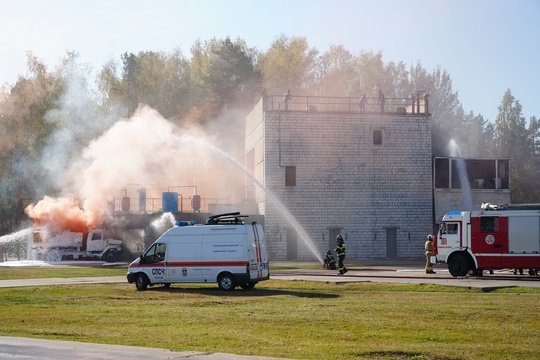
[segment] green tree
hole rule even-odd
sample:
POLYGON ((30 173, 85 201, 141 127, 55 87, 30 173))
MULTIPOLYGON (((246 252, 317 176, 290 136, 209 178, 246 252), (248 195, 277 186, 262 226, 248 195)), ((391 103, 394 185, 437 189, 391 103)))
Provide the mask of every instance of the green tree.
POLYGON ((225 105, 232 106, 244 106, 252 102, 254 90, 260 84, 259 75, 255 68, 256 53, 254 49, 249 48, 243 40, 239 39, 233 42, 228 37, 222 40, 216 38, 205 42, 197 41, 192 48, 191 71, 198 100, 194 103, 198 106, 212 106, 215 112, 219 112, 225 105))
POLYGON ((100 91, 102 104, 106 109, 121 108, 124 116, 131 115, 140 103, 146 104, 154 108, 167 118, 179 118, 187 112, 192 104, 191 85, 191 79, 189 63, 178 49, 170 54, 150 51, 135 53, 124 53, 121 57, 122 66, 119 74, 115 61, 110 61, 103 66, 100 72, 98 80, 98 87, 100 91))
POLYGON ((522 114, 522 107, 518 100, 514 97, 509 88, 505 93, 498 109, 499 111, 495 122, 494 133, 494 139, 496 155, 500 157, 510 157, 510 188, 512 192, 513 202, 517 203, 530 202, 536 202, 540 201, 540 190, 538 187, 539 163, 538 140, 540 136, 537 119, 533 117, 528 125, 522 114))
POLYGON ((334 96, 350 96, 353 94, 359 95, 359 90, 357 84, 357 80, 358 76, 357 71, 358 68, 356 59, 349 51, 342 46, 338 46, 332 45, 330 49, 319 57, 316 63, 316 83, 313 87, 313 93, 309 95, 334 96))
POLYGON ((48 137, 54 129, 53 125, 45 121, 45 114, 52 108, 62 91, 62 83, 56 74, 49 72, 43 62, 31 53, 27 53, 28 77, 19 76, 15 84, 3 98, 0 104, 0 132, 2 139, 0 146, 0 232, 11 231, 18 227, 22 218, 24 205, 32 199, 37 189, 42 189, 46 184, 45 176, 39 164, 41 152, 47 142, 48 137))
POLYGON ((316 68, 318 50, 309 46, 305 37, 298 37, 288 38, 283 35, 274 41, 268 50, 259 54, 257 65, 262 77, 263 83, 269 94, 283 94, 288 88, 294 93, 310 94, 316 79, 316 68))

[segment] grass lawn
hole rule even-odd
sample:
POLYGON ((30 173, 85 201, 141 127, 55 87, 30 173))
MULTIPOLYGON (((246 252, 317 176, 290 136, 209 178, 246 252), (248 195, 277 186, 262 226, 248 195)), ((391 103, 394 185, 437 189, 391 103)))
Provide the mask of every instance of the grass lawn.
POLYGON ((132 284, 100 284, 0 289, 0 335, 31 337, 166 348, 177 351, 220 352, 307 359, 538 359, 540 355, 540 339, 539 290, 516 288, 485 293, 476 290, 426 285, 403 285, 364 283, 338 285, 312 282, 271 280, 259 284, 251 291, 237 290, 230 292, 221 291, 213 284, 190 284, 174 285, 169 289, 155 287, 139 293, 132 284))

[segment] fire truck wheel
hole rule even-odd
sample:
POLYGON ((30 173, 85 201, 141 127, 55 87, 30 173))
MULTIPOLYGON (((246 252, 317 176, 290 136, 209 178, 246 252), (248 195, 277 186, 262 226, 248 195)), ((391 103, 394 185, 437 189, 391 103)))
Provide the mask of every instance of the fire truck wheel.
POLYGON ((455 254, 450 260, 448 264, 448 268, 451 275, 455 277, 459 277, 464 276, 468 273, 469 269, 469 264, 467 258, 462 254, 455 254))
POLYGON ((255 287, 256 283, 257 282, 247 282, 249 283, 241 284, 240 283, 240 287, 243 289, 250 290, 248 289, 253 289, 255 287))
POLYGON ((143 291, 146 290, 149 284, 149 281, 146 275, 144 274, 138 274, 138 275, 135 282, 137 290, 139 291, 143 291))
POLYGON ((219 276, 218 281, 218 285, 220 289, 229 291, 234 289, 235 287, 235 280, 233 275, 229 273, 224 273, 219 276))
POLYGON ((109 249, 104 253, 102 257, 102 261, 109 262, 109 263, 117 261, 119 257, 119 255, 117 251, 112 249, 109 249))

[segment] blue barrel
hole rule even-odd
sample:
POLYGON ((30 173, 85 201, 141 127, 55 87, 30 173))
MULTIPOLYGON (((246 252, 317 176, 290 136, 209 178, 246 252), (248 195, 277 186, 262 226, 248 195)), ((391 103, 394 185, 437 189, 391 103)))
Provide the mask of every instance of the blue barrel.
POLYGON ((176 192, 163 192, 162 195, 162 206, 163 212, 178 212, 178 193, 176 192))

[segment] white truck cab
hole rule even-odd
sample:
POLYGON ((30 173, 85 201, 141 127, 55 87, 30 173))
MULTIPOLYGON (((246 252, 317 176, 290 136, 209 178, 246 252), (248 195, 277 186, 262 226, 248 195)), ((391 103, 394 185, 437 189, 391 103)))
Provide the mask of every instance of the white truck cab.
POLYGON ((212 216, 207 220, 205 225, 176 226, 168 230, 160 237, 138 258, 129 265, 127 279, 129 283, 135 283, 137 290, 144 290, 150 285, 162 284, 168 287, 173 283, 217 282, 219 287, 224 290, 232 290, 237 286, 246 289, 251 289, 260 281, 269 279, 269 266, 266 242, 262 226, 256 223, 245 224, 239 212, 212 216))

